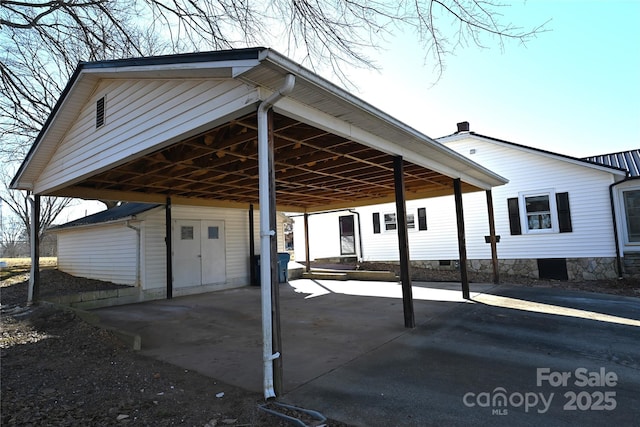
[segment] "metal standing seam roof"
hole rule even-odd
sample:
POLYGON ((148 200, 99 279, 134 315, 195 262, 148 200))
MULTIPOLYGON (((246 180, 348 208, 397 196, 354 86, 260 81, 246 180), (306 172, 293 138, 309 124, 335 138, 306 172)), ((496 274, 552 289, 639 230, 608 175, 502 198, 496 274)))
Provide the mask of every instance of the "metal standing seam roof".
POLYGON ((616 167, 627 170, 629 177, 634 178, 640 177, 640 149, 634 149, 632 150, 607 154, 585 157, 584 160, 608 166, 616 167))

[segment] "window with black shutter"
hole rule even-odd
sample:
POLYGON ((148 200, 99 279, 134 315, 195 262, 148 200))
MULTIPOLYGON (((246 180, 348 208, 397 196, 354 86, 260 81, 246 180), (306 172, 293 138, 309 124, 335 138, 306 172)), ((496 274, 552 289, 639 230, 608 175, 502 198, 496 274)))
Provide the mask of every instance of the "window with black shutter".
POLYGON ((508 205, 508 213, 511 235, 552 233, 561 233, 572 232, 572 223, 571 219, 569 197, 567 192, 560 193, 556 193, 552 190, 543 190, 539 192, 522 193, 516 198, 511 198, 507 199, 508 205))

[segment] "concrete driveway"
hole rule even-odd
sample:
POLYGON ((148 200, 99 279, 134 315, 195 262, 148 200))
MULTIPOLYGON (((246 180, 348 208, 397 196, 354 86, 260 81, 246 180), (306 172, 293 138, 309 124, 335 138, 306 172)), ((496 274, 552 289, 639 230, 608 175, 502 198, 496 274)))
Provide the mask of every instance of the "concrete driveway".
MULTIPOLYGON (((280 400, 319 411, 329 417, 362 426, 495 425, 601 425, 608 423, 636 426, 640 417, 640 299, 549 289, 471 284, 472 302, 460 299, 460 284, 420 283, 413 286, 417 327, 411 331, 404 328, 400 287, 397 283, 300 279, 281 285, 281 298, 285 395, 280 400)), ((141 335, 143 353, 251 390, 261 391, 261 364, 260 289, 247 287, 220 292, 96 310, 103 324, 141 335)))

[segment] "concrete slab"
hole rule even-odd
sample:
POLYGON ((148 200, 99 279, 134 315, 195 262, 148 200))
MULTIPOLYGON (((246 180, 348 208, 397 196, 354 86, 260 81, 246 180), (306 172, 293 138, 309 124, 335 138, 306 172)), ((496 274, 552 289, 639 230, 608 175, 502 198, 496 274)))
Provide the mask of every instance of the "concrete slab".
MULTIPOLYGON (((320 411, 331 418, 365 426, 418 425, 601 425, 604 420, 632 426, 640 417, 640 299, 548 289, 471 284, 472 302, 461 299, 460 283, 416 284, 414 291, 417 329, 404 329, 400 286, 396 283, 299 279, 280 286, 281 296, 285 401, 320 411), (578 385, 574 382, 583 374, 593 372, 614 373, 618 379, 615 385, 578 385), (550 374, 567 372, 571 375, 566 384, 553 387, 547 380, 537 384, 538 369, 548 368, 550 374), (506 405, 501 406, 501 393, 508 397, 506 405), (571 407, 572 392, 575 396, 575 409, 571 407), (529 399, 529 405, 521 404, 520 399, 529 399)), ((260 288, 247 287, 219 292, 96 310, 103 324, 141 335, 143 353, 254 391, 261 390, 260 288)))

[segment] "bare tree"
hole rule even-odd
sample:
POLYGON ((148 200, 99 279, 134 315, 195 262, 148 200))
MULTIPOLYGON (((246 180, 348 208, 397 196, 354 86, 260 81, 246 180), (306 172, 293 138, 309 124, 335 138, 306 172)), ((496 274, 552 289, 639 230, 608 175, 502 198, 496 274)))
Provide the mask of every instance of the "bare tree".
MULTIPOLYGON (((14 216, 7 218, 5 222, 15 224, 16 218, 23 227, 22 233, 29 238, 31 234, 31 219, 29 201, 27 192, 21 191, 9 190, 7 184, 10 180, 4 176, 2 180, 4 186, 0 191, 0 197, 2 204, 8 208, 14 216)), ((41 241, 47 230, 55 220, 64 209, 70 205, 73 199, 58 197, 42 197, 40 209, 40 226, 38 232, 38 236, 41 241)))
MULTIPOLYGON (((144 0, 1 0, 0 6, 0 160, 8 163, 22 158, 47 119, 78 62, 198 50, 212 50, 252 45, 286 45, 286 53, 313 69, 329 67, 337 78, 348 84, 345 66, 375 67, 367 52, 375 52, 395 30, 412 31, 439 72, 444 69, 445 57, 458 46, 473 43, 482 47, 489 37, 502 47, 506 40, 525 42, 543 30, 542 26, 524 30, 504 21, 501 12, 503 4, 488 0, 316 0, 144 0)), ((14 212, 29 226, 25 195, 14 197, 3 195, 14 212)), ((60 213, 68 199, 57 201, 45 199, 43 203, 43 225, 49 225, 48 215, 60 213)))
POLYGON ((250 45, 286 45, 286 53, 312 68, 329 67, 343 82, 348 81, 344 65, 373 67, 374 63, 367 53, 382 46, 386 37, 399 28, 413 32, 423 48, 426 55, 441 73, 444 68, 446 55, 454 51, 456 47, 472 43, 483 47, 490 38, 502 47, 506 39, 525 42, 544 30, 542 26, 523 29, 511 24, 501 13, 505 5, 492 0, 402 0, 393 2, 384 0, 149 0, 142 2, 131 0, 59 0, 55 1, 3 0, 0 4, 0 68, 2 80, 0 110, 5 118, 1 123, 0 137, 32 138, 42 125, 78 60, 99 60, 161 53, 229 48, 250 45))
POLYGON ((26 239, 24 227, 22 223, 14 217, 12 217, 7 220, 3 221, 2 225, 0 228, 0 256, 5 257, 15 257, 19 256, 24 252, 24 248, 21 247, 25 245, 26 239))

